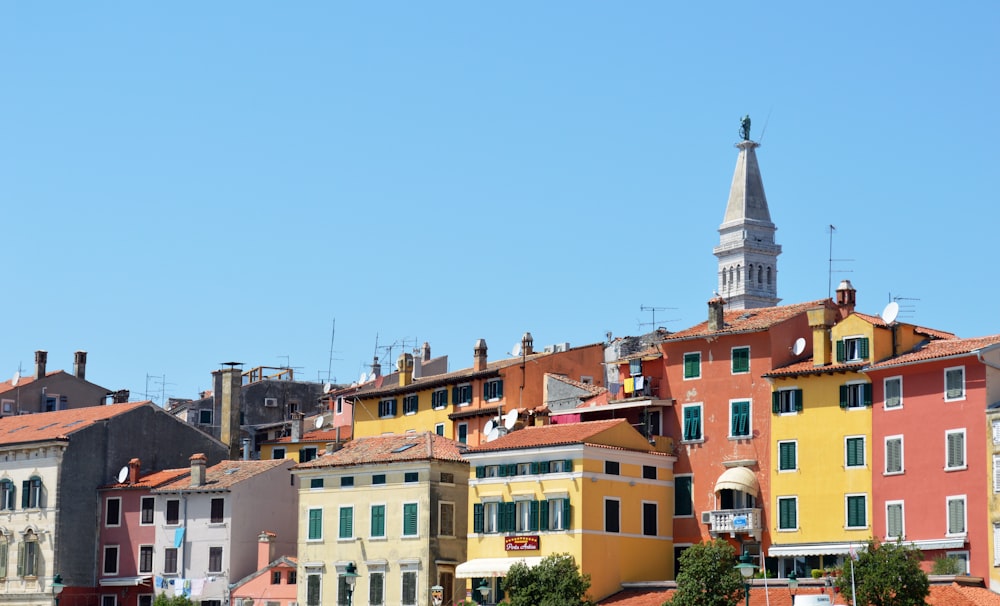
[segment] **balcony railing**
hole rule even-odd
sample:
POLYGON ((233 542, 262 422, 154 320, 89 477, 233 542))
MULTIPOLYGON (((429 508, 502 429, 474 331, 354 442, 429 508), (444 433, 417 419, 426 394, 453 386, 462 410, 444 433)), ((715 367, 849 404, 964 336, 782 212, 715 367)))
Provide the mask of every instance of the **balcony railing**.
POLYGON ((734 536, 738 533, 754 535, 758 540, 762 531, 761 522, 761 510, 754 508, 744 508, 740 509, 705 511, 702 519, 709 524, 709 531, 714 536, 727 533, 734 536))

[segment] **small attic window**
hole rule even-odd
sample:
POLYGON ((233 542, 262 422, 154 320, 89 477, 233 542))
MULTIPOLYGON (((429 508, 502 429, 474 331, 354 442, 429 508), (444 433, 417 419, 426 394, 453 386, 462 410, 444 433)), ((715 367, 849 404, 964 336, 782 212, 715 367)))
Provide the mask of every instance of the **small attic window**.
POLYGON ((746 320, 750 318, 755 316, 756 314, 752 312, 748 312, 739 316, 737 319, 740 320, 746 320))
POLYGON ((417 443, 411 443, 400 446, 390 452, 396 453, 400 453, 405 451, 417 445, 415 444, 417 443))
POLYGON ((238 466, 233 468, 228 469, 223 472, 227 475, 231 475, 237 473, 239 470, 238 466))

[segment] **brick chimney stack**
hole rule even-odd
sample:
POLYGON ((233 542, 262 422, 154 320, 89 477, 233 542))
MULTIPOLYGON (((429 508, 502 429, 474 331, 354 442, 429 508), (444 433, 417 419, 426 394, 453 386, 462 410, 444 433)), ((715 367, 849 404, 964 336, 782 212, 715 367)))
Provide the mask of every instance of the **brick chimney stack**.
POLYGON ((301 441, 303 436, 304 422, 304 413, 299 412, 291 413, 291 440, 293 443, 297 443, 301 441))
POLYGON ((263 570, 268 564, 274 560, 274 541, 276 537, 276 533, 269 531, 263 531, 258 535, 257 570, 263 570))
POLYGON ((475 344, 474 351, 474 366, 473 370, 477 372, 485 370, 487 367, 487 347, 485 339, 478 339, 475 344))
POLYGON ((406 353, 402 353, 397 360, 397 367, 400 387, 404 387, 410 385, 413 379, 414 365, 414 360, 412 354, 406 353))
POLYGON ((191 467, 190 480, 191 478, 190 487, 199 487, 204 485, 206 480, 206 474, 207 458, 205 454, 201 453, 196 453, 189 458, 191 467))
POLYGON ((856 291, 849 280, 844 280, 837 286, 836 298, 839 314, 839 319, 843 319, 854 312, 856 301, 856 291))
POLYGON ((47 355, 47 351, 43 350, 37 350, 35 353, 35 380, 40 379, 46 376, 47 355))
POLYGON ((709 311, 707 327, 709 331, 716 331, 721 330, 725 327, 724 314, 725 300, 720 296, 716 296, 708 301, 708 307, 709 311))
POLYGON ((138 481, 140 473, 141 466, 141 462, 139 458, 132 458, 128 463, 128 474, 129 484, 135 485, 138 481))
POLYGON ((533 347, 533 338, 530 332, 525 332, 523 336, 521 341, 522 349, 522 356, 528 356, 534 354, 533 347))
POLYGON ((81 380, 85 380, 85 373, 87 357, 87 352, 83 351, 76 351, 74 354, 74 375, 81 380))

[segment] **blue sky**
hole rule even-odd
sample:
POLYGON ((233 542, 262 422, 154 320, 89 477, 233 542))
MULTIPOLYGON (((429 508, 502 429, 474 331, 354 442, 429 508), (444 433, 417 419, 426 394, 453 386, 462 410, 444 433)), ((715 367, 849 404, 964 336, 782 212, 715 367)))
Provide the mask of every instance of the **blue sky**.
POLYGON ((1000 127, 997 116, 1000 3, 768 3, 760 5, 648 2, 106 2, 0 3, 0 179, 8 287, 0 377, 33 372, 33 351, 49 350, 49 369, 72 369, 73 350, 88 350, 88 380, 141 397, 195 397, 221 362, 294 367, 305 380, 355 380, 376 352, 387 362, 425 340, 456 369, 470 366, 475 339, 486 338, 491 359, 503 357, 527 330, 539 346, 563 341, 578 345, 650 331, 653 306, 658 324, 674 331, 702 321, 715 284, 718 232, 735 163, 740 116, 749 114, 779 244, 779 294, 786 304, 828 296, 831 223, 837 281, 848 277, 858 290, 859 310, 877 314, 892 296, 905 297, 901 319, 970 336, 1000 333, 994 310, 1000 287, 993 275, 1000 127))

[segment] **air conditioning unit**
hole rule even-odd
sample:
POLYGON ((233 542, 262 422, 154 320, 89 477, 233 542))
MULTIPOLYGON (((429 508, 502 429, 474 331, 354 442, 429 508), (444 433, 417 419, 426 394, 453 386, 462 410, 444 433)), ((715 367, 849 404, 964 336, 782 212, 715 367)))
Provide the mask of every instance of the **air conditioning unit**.
POLYGON ((278 402, 277 398, 264 398, 264 406, 267 407, 277 407, 278 403, 278 402))
POLYGON ((712 519, 712 516, 710 511, 705 511, 701 513, 701 522, 704 524, 710 524, 712 519))

